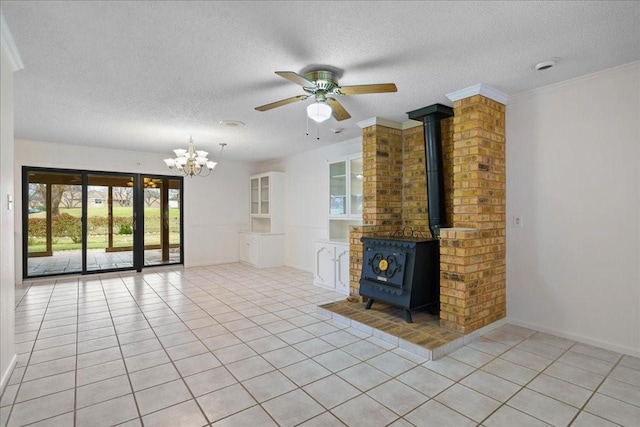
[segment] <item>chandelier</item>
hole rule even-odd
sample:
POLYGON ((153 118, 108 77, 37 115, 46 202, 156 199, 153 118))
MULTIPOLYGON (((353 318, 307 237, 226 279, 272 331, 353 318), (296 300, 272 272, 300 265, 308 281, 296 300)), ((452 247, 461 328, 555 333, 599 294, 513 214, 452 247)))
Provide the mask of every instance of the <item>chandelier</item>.
MULTIPOLYGON (((175 158, 168 158, 164 160, 169 169, 183 176, 208 176, 218 163, 207 159, 208 152, 200 150, 196 150, 193 139, 190 137, 187 149, 177 149, 173 150, 176 156, 175 158)), ((220 143, 221 148, 219 158, 219 160, 227 143, 220 143)))

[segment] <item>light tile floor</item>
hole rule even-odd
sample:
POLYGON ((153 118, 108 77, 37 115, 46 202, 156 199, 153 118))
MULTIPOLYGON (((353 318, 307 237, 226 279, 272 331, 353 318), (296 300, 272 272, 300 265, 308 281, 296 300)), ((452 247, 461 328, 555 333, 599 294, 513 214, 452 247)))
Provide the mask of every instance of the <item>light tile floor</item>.
POLYGON ((125 426, 370 426, 589 426, 640 425, 640 359, 511 325, 504 325, 489 332, 469 344, 438 360, 431 362, 321 314, 317 306, 345 297, 313 286, 311 274, 288 268, 258 270, 238 263, 199 268, 164 268, 151 272, 38 281, 17 290, 16 329, 18 364, 0 401, 1 425, 76 426, 120 425, 125 426))

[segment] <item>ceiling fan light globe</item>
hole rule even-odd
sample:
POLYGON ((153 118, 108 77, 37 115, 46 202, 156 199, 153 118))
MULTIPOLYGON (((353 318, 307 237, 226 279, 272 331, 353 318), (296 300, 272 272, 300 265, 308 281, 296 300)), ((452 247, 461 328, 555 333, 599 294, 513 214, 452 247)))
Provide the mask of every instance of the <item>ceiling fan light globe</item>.
POLYGON ((175 165, 175 159, 169 158, 165 159, 164 160, 165 164, 170 168, 173 168, 175 165))
POLYGON ((307 114, 309 118, 319 123, 325 121, 331 117, 332 113, 332 108, 327 104, 323 102, 317 102, 310 104, 307 108, 307 114))
POLYGON ((212 161, 208 161, 207 160, 206 165, 209 170, 213 170, 217 164, 217 162, 212 161))
POLYGON ((177 149, 173 150, 177 157, 184 157, 186 155, 187 151, 188 150, 182 149, 177 149))

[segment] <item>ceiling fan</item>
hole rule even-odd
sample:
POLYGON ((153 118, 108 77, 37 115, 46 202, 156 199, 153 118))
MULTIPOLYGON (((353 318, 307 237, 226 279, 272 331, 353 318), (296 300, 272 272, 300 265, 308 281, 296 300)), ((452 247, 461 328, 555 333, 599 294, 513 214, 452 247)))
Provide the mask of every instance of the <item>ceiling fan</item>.
POLYGON ((288 80, 301 86, 307 94, 292 97, 254 108, 262 112, 298 101, 305 100, 311 96, 315 97, 315 102, 307 107, 307 113, 310 118, 318 122, 322 122, 332 116, 339 121, 351 118, 351 116, 338 101, 334 96, 340 96, 379 93, 396 92, 397 88, 394 83, 371 84, 365 85, 339 86, 336 73, 326 70, 317 70, 308 72, 303 76, 291 71, 277 71, 276 74, 288 80))

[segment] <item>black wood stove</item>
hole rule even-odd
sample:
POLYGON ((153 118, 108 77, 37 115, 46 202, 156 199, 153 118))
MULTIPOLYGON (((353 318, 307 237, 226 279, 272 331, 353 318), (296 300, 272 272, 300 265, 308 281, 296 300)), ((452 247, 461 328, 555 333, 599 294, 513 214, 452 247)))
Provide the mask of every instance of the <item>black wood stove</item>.
POLYGON ((412 323, 411 310, 426 307, 432 313, 437 313, 439 306, 439 241, 431 239, 364 237, 360 239, 364 246, 362 274, 360 281, 360 295, 367 298, 365 309, 370 309, 374 301, 381 301, 404 309, 404 318, 407 323, 412 323))
POLYGON ((361 237, 364 247, 363 263, 360 283, 360 295, 367 298, 365 309, 370 309, 374 301, 380 301, 403 308, 405 321, 411 322, 411 310, 423 307, 428 307, 433 314, 439 311, 440 278, 439 253, 439 236, 441 228, 446 227, 446 216, 441 135, 441 120, 453 116, 453 110, 449 107, 439 104, 435 104, 408 113, 409 119, 422 121, 424 126, 426 176, 429 225, 433 239, 406 237, 403 232, 400 237, 361 237))

